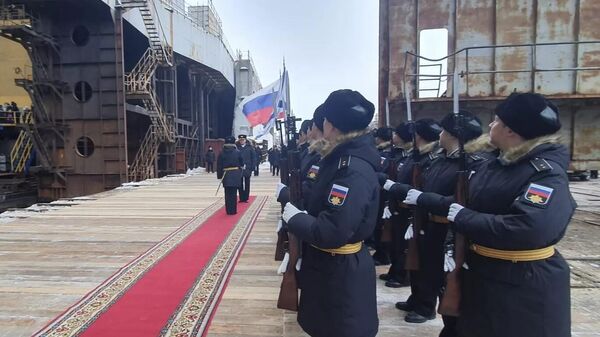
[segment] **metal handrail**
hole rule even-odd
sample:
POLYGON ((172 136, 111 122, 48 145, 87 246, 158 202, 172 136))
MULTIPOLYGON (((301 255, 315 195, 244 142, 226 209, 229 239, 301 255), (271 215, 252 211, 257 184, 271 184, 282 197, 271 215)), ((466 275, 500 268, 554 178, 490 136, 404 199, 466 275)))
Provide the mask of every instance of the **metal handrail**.
MULTIPOLYGON (((465 47, 441 58, 430 58, 419 55, 410 51, 405 51, 404 67, 403 90, 407 90, 407 78, 416 77, 418 82, 420 77, 431 78, 435 79, 450 78, 454 76, 454 71, 457 67, 457 59, 460 54, 465 53, 465 70, 457 72, 461 77, 467 77, 467 91, 468 89, 468 75, 487 74, 527 73, 532 73, 532 81, 534 73, 544 72, 581 71, 599 71, 600 67, 580 67, 558 68, 537 68, 537 55, 536 51, 537 47, 550 46, 575 45, 592 44, 600 44, 600 40, 591 40, 587 41, 578 41, 535 43, 515 44, 490 45, 465 47), (499 70, 483 70, 469 71, 469 51, 475 50, 486 49, 496 50, 502 48, 522 48, 527 47, 531 48, 531 67, 527 69, 499 70), (411 56, 419 60, 425 60, 431 62, 440 62, 453 59, 453 71, 445 74, 434 75, 415 73, 407 73, 408 69, 408 58, 411 56)), ((418 69, 421 66, 417 65, 418 69)))

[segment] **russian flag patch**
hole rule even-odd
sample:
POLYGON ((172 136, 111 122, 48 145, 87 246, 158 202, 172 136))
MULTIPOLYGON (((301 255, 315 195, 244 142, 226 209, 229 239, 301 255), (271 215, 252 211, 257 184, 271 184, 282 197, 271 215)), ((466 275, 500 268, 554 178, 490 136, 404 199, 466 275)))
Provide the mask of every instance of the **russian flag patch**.
POLYGON ((553 189, 548 187, 532 183, 531 182, 523 197, 532 204, 537 205, 543 206, 547 205, 553 192, 553 189))
POLYGON ((343 205, 348 194, 349 190, 349 188, 340 185, 334 184, 333 185, 329 194, 328 199, 329 203, 336 206, 340 206, 343 205))
POLYGON ((307 174, 307 177, 312 180, 315 180, 318 174, 320 167, 316 165, 312 165, 307 174))

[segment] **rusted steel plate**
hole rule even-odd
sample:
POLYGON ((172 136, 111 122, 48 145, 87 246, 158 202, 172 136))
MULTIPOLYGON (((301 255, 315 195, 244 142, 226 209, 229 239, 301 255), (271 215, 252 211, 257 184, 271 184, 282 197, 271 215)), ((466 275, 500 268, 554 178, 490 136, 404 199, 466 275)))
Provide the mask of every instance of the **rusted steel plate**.
MULTIPOLYGON (((536 43, 551 42, 568 42, 575 40, 574 31, 575 13, 576 1, 572 0, 547 0, 538 2, 536 34, 536 43)), ((536 49, 536 67, 542 69, 572 68, 576 66, 576 46, 570 45, 561 45, 559 46, 538 46, 536 49)), ((575 75, 573 71, 555 71, 553 72, 537 72, 535 78, 535 91, 545 95, 566 94, 575 94, 575 75)))
MULTIPOLYGON (((468 47, 487 46, 494 44, 494 0, 460 0, 458 3, 457 14, 457 50, 468 47)), ((494 66, 493 48, 487 49, 478 49, 470 50, 468 54, 468 60, 465 52, 458 54, 458 71, 492 71, 494 66)), ((474 74, 461 79, 461 83, 460 94, 471 96, 491 96, 493 87, 491 74, 474 74)))
MULTIPOLYGON (((596 41, 600 40, 600 30, 597 28, 600 27, 600 1, 594 0, 580 0, 580 5, 579 12, 580 18, 579 23, 579 41, 596 41)), ((580 94, 600 94, 600 71, 577 71, 577 92, 580 94)), ((600 44, 583 44, 579 46, 578 55, 578 63, 579 67, 600 67, 600 44)))
POLYGON ((584 107, 578 110, 575 114, 575 120, 573 132, 574 133, 573 142, 573 152, 572 159, 578 161, 587 161, 596 160, 596 169, 600 168, 600 128, 598 127, 600 107, 596 106, 584 107))
MULTIPOLYGON (((526 44, 533 42, 535 16, 533 8, 534 4, 534 0, 511 0, 509 1, 497 1, 496 6, 496 45, 503 45, 526 44)), ((527 70, 532 68, 532 55, 530 47, 513 47, 511 48, 499 48, 496 50, 495 65, 497 70, 527 70)), ((506 74, 495 74, 495 96, 505 96, 514 91, 531 91, 532 87, 532 78, 530 73, 506 73, 506 74)))

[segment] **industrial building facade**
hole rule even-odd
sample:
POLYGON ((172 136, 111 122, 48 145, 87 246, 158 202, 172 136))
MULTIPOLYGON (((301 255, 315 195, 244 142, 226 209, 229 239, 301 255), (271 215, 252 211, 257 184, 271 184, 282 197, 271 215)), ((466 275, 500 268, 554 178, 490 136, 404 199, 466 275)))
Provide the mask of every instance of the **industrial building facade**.
POLYGON ((416 118, 439 117, 452 110, 452 76, 455 70, 459 75, 459 90, 461 106, 479 115, 484 122, 491 121, 495 106, 512 92, 535 92, 545 95, 559 106, 563 125, 562 134, 571 151, 573 170, 599 170, 600 164, 600 32, 597 28, 600 23, 600 2, 592 0, 529 0, 511 1, 489 0, 450 0, 430 1, 408 0, 380 0, 380 31, 379 116, 380 124, 394 125, 406 119, 406 90, 410 95, 416 118), (432 47, 440 45, 447 48, 436 55, 432 47))
POLYGON ((46 200, 90 194, 114 188, 125 182, 172 174, 200 164, 205 139, 231 135, 235 100, 234 61, 231 50, 223 36, 220 20, 211 3, 205 6, 186 6, 183 1, 159 0, 21 0, 17 1, 2 1, 0 11, 0 35, 24 48, 29 58, 14 74, 14 84, 24 89, 30 98, 32 108, 26 111, 9 112, 1 122, 4 134, 0 153, 6 153, 13 175, 35 175, 40 199, 46 200))

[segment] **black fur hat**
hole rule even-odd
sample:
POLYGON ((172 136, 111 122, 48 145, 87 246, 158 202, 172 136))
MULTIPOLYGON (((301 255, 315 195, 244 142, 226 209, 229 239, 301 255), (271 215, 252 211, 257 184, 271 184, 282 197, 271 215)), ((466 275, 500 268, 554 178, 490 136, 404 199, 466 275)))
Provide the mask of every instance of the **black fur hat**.
POLYGON ((342 89, 331 93, 323 105, 323 115, 334 127, 345 133, 364 129, 368 126, 372 119, 375 111, 374 105, 370 102, 359 92, 347 89, 342 89))
POLYGON ((507 126, 525 139, 531 139, 550 134, 556 133, 561 127, 558 108, 543 96, 539 94, 531 93, 513 93, 505 100, 498 105, 496 109, 496 114, 503 122, 507 126))
POLYGON ((402 122, 402 123, 398 125, 394 131, 405 143, 408 143, 413 141, 413 135, 409 124, 404 122, 402 122))
POLYGON ((375 137, 382 139, 384 141, 391 141, 392 137, 392 129, 387 127, 382 127, 380 128, 379 128, 375 131, 374 136, 375 137))
POLYGON ((314 124, 319 130, 323 131, 323 124, 324 120, 323 109, 323 104, 322 104, 314 110, 313 119, 314 124))
POLYGON ((434 120, 430 118, 426 118, 415 121, 415 131, 417 135, 418 135, 426 141, 431 142, 439 140, 439 135, 442 131, 442 127, 434 120))
MULTIPOLYGON (((463 119, 463 131, 464 141, 467 142, 481 136, 482 132, 482 124, 479 118, 469 112, 465 110, 459 110, 460 114, 463 119)), ((454 113, 449 113, 444 117, 440 123, 444 130, 451 134, 453 136, 458 138, 459 133, 459 129, 456 124, 457 119, 454 113)))

